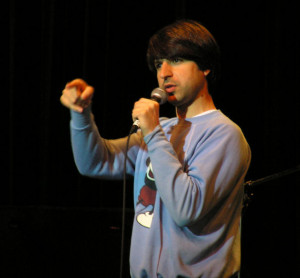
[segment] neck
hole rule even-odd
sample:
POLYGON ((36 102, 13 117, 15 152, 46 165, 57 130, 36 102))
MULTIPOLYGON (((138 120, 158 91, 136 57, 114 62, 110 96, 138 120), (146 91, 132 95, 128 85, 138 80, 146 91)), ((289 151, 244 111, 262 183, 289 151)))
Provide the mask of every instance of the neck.
POLYGON ((208 93, 204 93, 206 94, 201 95, 192 103, 188 105, 184 105, 176 107, 176 113, 178 118, 182 119, 186 118, 190 118, 200 114, 209 110, 216 109, 212 98, 210 94, 208 93))

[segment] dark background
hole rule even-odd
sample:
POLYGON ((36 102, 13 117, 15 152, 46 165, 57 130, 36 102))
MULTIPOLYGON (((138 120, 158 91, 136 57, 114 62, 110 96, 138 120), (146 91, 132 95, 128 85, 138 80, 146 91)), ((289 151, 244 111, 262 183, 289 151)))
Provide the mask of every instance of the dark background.
MULTIPOLYGON (((189 18, 201 21, 215 36, 221 48, 223 73, 218 95, 214 96, 217 106, 241 127, 252 149, 252 163, 246 180, 256 180, 299 165, 299 16, 297 2, 279 0, 271 1, 162 1, 140 1, 103 0, 61 1, 57 0, 25 1, 10 0, 6 9, 1 10, 1 20, 9 34, 7 40, 2 33, 2 44, 9 48, 2 52, 4 61, 8 60, 8 66, 1 62, 4 94, 8 93, 8 101, 1 104, 4 108, 9 107, 9 117, 5 124, 8 129, 2 132, 3 141, 2 148, 4 164, 3 172, 8 179, 2 179, 0 190, 0 256, 0 277, 56 277, 60 275, 88 277, 118 277, 120 256, 122 191, 122 181, 115 182, 90 179, 79 175, 74 164, 70 146, 69 121, 69 111, 60 104, 59 99, 66 82, 78 77, 83 78, 96 89, 93 104, 93 109, 102 137, 116 138, 127 135, 131 124, 131 111, 135 100, 142 96, 147 98, 156 84, 155 77, 147 69, 145 55, 148 39, 155 31, 179 18, 189 18)), ((252 201, 243 215, 242 236, 242 277, 296 277, 299 270, 299 202, 297 192, 299 185, 299 171, 264 183, 254 187, 252 201)), ((131 183, 129 179, 126 195, 127 218, 125 251, 125 267, 127 272, 128 251, 133 205, 131 183)), ((167 104, 161 107, 161 115, 174 116, 173 108, 167 104)))

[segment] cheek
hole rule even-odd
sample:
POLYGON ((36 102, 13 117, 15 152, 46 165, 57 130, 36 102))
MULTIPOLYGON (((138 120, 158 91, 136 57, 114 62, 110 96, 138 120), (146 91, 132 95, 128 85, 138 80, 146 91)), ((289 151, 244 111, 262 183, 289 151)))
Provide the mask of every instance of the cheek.
POLYGON ((159 77, 157 74, 157 80, 159 88, 160 86, 161 88, 163 84, 163 80, 160 78, 159 77))
POLYGON ((195 71, 193 75, 190 78, 190 84, 195 90, 200 91, 202 90, 205 84, 206 79, 204 73, 201 71, 195 71))

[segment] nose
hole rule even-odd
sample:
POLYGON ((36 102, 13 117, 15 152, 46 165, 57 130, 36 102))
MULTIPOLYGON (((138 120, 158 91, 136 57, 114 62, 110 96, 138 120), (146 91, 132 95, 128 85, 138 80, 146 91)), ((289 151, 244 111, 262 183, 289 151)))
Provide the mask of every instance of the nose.
POLYGON ((167 78, 172 76, 172 67, 167 61, 163 61, 161 65, 161 67, 159 71, 159 77, 164 80, 168 79, 167 78))

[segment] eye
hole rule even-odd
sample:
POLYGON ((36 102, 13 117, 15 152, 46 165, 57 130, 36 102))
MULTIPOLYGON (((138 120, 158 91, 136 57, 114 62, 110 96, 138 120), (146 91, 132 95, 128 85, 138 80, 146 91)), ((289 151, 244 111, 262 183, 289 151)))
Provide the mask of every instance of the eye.
POLYGON ((179 57, 175 57, 171 59, 171 62, 175 64, 176 64, 180 63, 184 61, 185 60, 179 57))
POLYGON ((156 60, 154 61, 154 65, 156 69, 156 70, 160 69, 162 65, 162 61, 160 60, 156 60))

